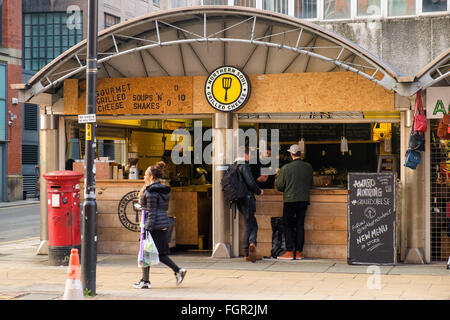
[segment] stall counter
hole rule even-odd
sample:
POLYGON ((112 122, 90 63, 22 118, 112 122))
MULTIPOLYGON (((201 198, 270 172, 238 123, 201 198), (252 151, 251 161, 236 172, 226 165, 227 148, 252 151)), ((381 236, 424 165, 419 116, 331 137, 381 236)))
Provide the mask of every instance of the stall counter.
MULTIPOLYGON (((131 192, 139 192, 145 180, 111 179, 99 179, 96 181, 97 219, 98 245, 97 249, 99 253, 137 254, 139 247, 139 232, 128 230, 121 221, 125 221, 125 215, 134 223, 136 223, 136 214, 132 209, 132 202, 125 196, 131 192)), ((197 185, 193 186, 172 187, 168 216, 176 216, 176 245, 198 245, 199 238, 203 236, 205 243, 210 237, 210 225, 212 210, 211 191, 212 185, 197 185)), ((82 206, 84 193, 80 192, 80 203, 82 206)), ((84 191, 83 179, 79 184, 84 191)), ((129 223, 130 228, 135 227, 129 223)))
MULTIPOLYGON (((307 210, 305 220, 305 242, 303 251, 305 258, 342 259, 347 259, 347 207, 348 189, 340 188, 326 187, 328 188, 311 188, 310 204, 307 210)), ((257 254, 268 257, 271 255, 272 241, 272 236, 271 217, 282 217, 283 213, 283 194, 273 189, 265 189, 263 196, 256 196, 256 218, 258 223, 257 254)), ((240 239, 243 239, 244 223, 241 215, 240 218, 240 239)), ((244 255, 243 248, 243 244, 241 241, 240 246, 240 255, 244 255)))

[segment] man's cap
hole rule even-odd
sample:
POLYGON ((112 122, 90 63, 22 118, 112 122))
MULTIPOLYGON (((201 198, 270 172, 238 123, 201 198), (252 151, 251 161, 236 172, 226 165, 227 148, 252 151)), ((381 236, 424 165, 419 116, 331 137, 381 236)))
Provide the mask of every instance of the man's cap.
POLYGON ((293 144, 295 145, 291 145, 289 149, 287 151, 293 154, 296 154, 300 152, 301 151, 299 145, 297 144, 293 144))

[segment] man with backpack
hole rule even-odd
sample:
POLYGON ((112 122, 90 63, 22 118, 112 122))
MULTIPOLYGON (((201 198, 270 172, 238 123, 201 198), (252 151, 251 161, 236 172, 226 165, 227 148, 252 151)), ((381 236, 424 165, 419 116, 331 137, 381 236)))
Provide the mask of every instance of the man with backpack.
POLYGON ((222 180, 222 188, 225 197, 230 203, 236 203, 238 209, 244 218, 244 251, 245 253, 244 260, 254 262, 256 261, 256 252, 258 225, 255 217, 256 203, 255 194, 259 195, 263 195, 264 191, 258 187, 258 185, 252 175, 249 164, 249 150, 246 146, 243 157, 238 157, 233 165, 232 164, 225 174, 222 180))

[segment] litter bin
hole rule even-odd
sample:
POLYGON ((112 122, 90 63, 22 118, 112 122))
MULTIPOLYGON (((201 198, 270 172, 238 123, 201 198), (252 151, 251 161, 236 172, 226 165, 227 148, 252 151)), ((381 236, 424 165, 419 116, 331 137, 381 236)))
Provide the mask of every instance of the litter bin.
POLYGON ((50 265, 68 265, 71 249, 75 248, 81 251, 80 213, 80 180, 83 176, 82 173, 70 171, 55 171, 42 176, 47 180, 48 208, 48 224, 49 246, 48 250, 49 262, 50 265))

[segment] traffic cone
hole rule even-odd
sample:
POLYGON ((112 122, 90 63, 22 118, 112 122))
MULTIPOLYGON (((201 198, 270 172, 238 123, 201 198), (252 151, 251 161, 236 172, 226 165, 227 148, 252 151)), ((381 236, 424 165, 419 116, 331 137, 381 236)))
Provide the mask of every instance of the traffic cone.
POLYGON ((80 262, 78 253, 78 249, 72 249, 71 252, 67 274, 67 276, 64 293, 63 300, 84 300, 82 288, 81 275, 80 262))

